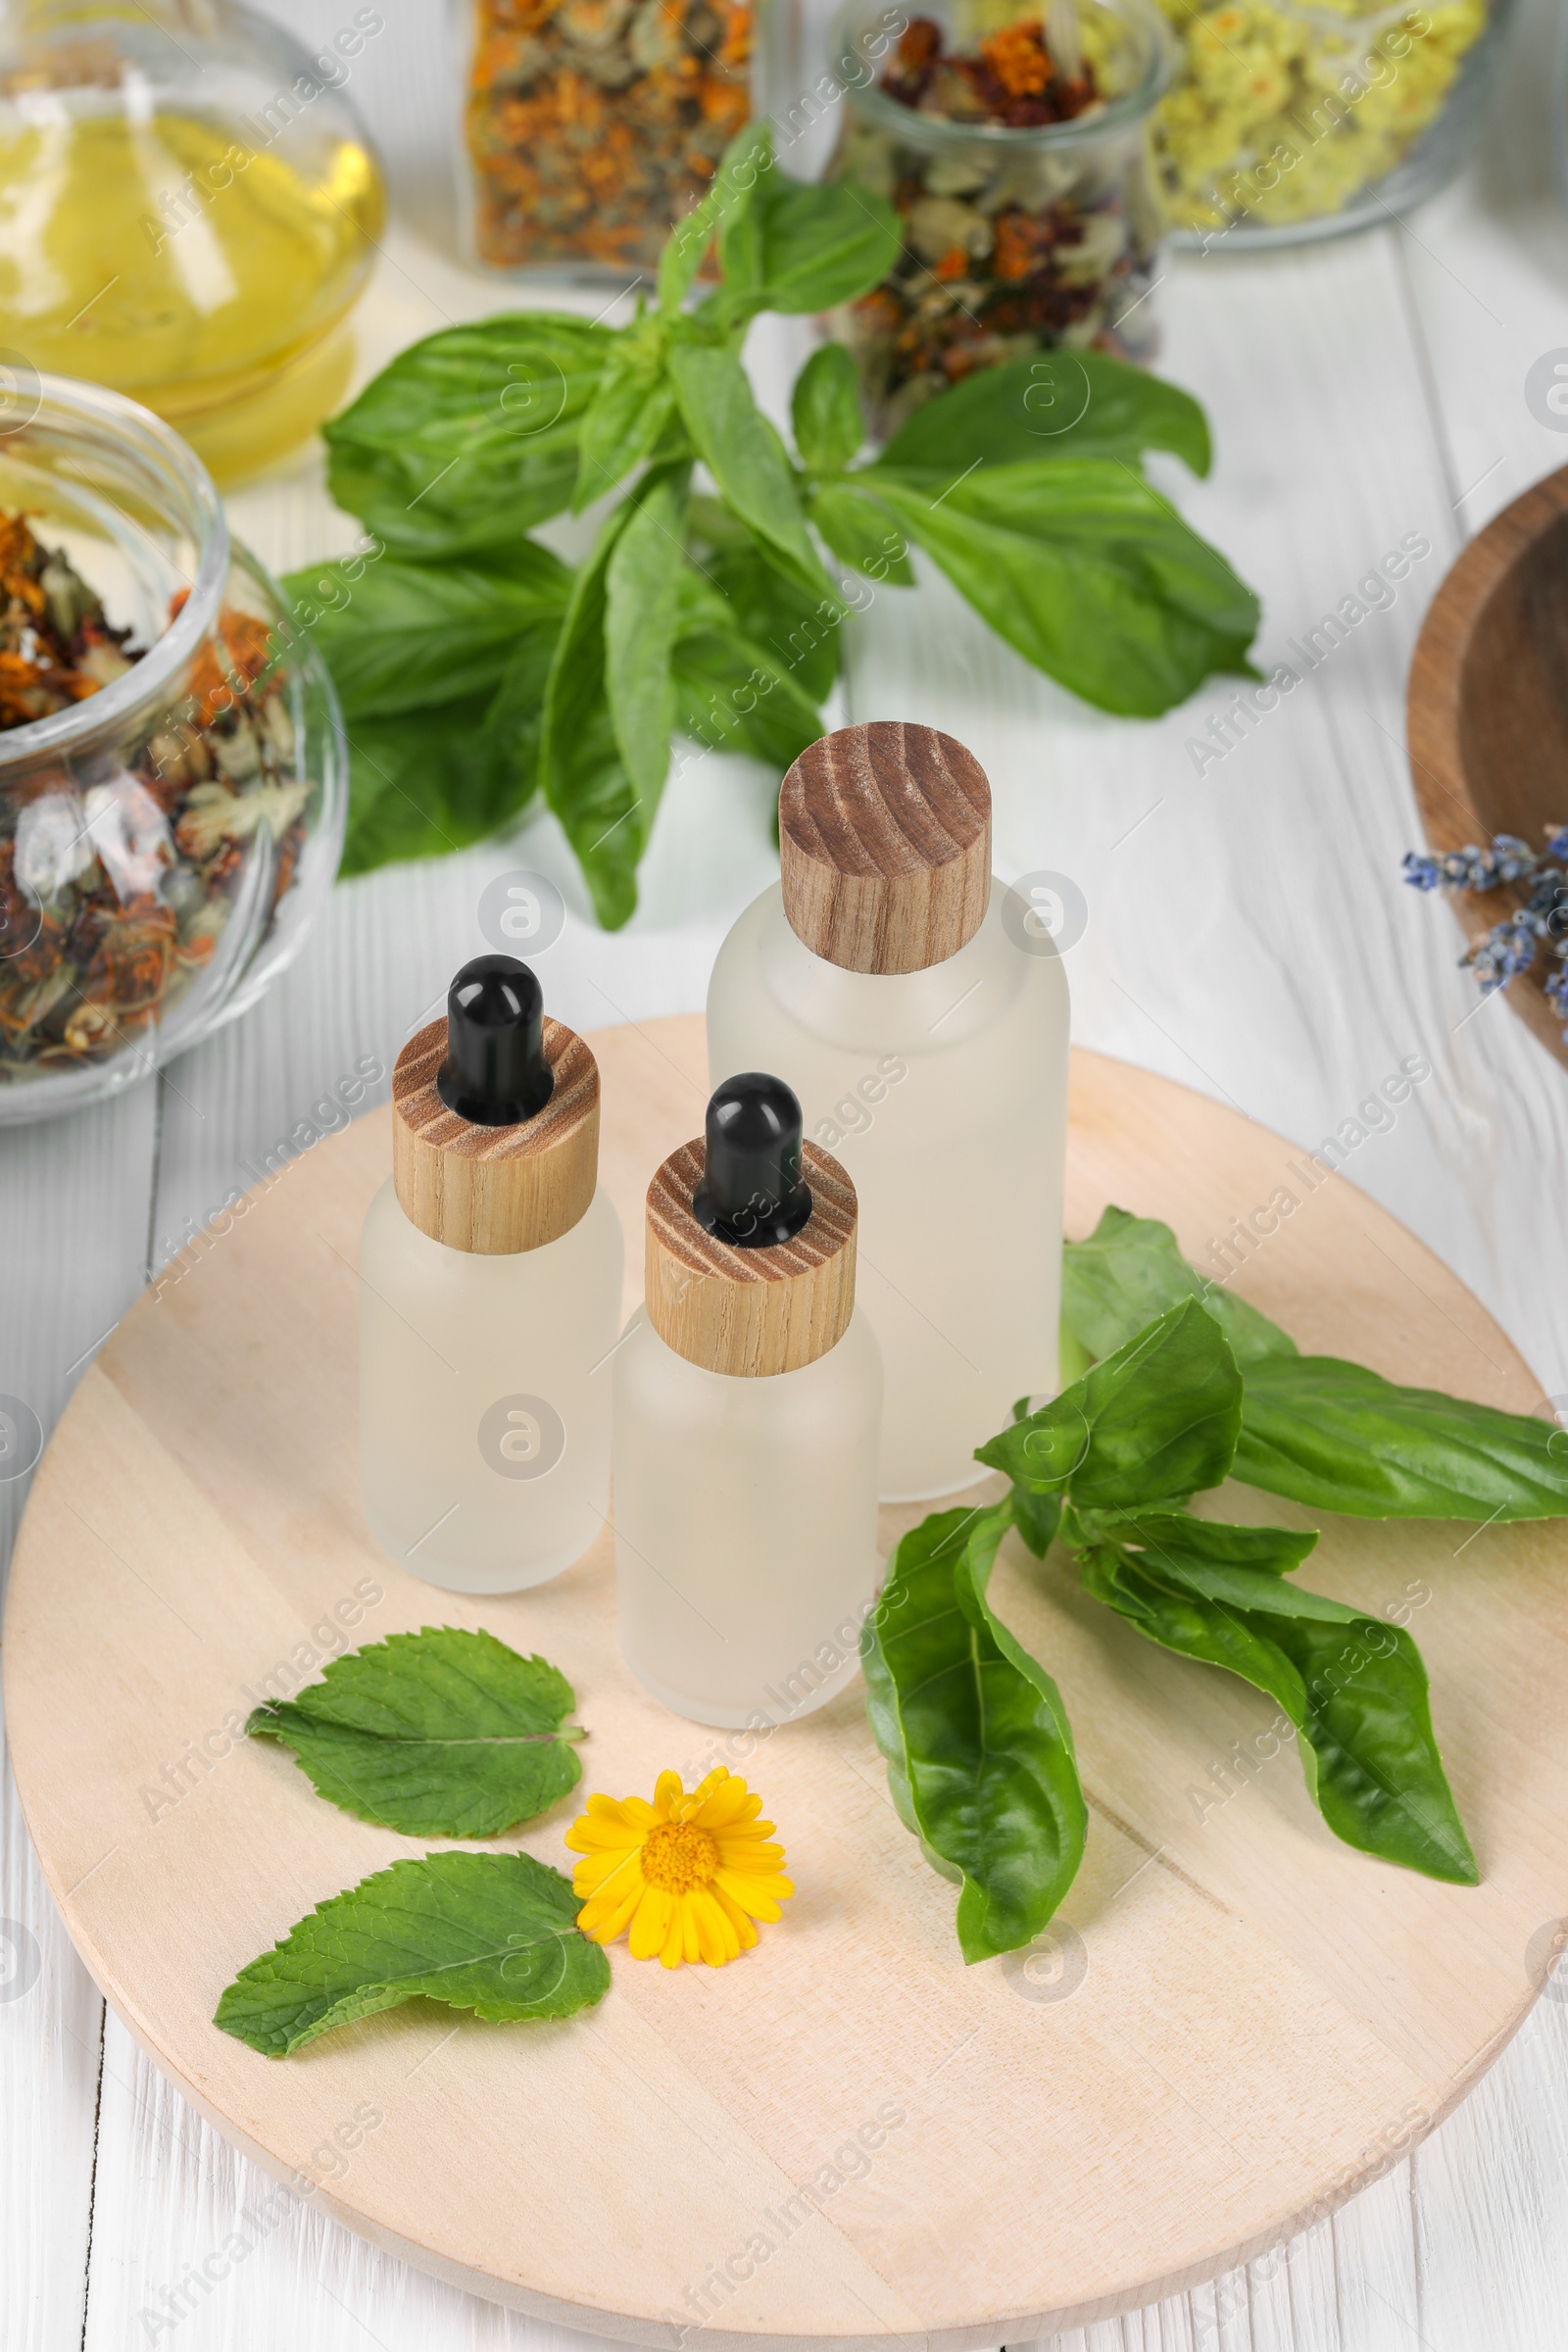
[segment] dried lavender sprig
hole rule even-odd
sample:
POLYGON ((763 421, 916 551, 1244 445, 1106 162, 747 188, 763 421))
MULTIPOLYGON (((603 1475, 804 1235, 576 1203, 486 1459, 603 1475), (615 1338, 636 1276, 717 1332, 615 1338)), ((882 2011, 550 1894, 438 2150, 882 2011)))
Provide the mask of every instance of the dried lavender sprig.
MULTIPOLYGON (((1423 892, 1440 888, 1482 892, 1534 874, 1543 861, 1520 838, 1501 833, 1494 837, 1492 849, 1485 851, 1474 845, 1442 856, 1406 854, 1403 863, 1405 881, 1423 892)), ((1568 855, 1568 829, 1554 835, 1545 855, 1568 855)))
MULTIPOLYGON (((1548 826, 1544 852, 1538 854, 1516 835, 1497 833, 1487 851, 1473 845, 1443 855, 1407 853, 1403 864, 1405 882, 1418 890, 1484 893, 1503 884, 1530 879, 1533 888, 1526 905, 1472 942, 1459 964, 1473 971, 1485 997, 1495 992, 1532 967, 1543 944, 1552 941, 1555 957, 1568 958, 1568 873, 1552 859, 1568 859, 1568 826, 1548 826)), ((1545 995, 1557 1012, 1568 1018, 1568 965, 1560 963, 1543 984, 1545 995)))

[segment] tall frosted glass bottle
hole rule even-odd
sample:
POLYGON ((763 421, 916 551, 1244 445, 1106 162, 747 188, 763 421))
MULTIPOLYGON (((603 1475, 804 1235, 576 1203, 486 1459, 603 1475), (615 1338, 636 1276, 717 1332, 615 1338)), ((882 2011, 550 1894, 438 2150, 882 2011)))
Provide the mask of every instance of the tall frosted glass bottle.
POLYGON ((623 1250, 617 1215, 597 1182, 600 1073, 583 1039, 544 1015, 538 981, 523 963, 490 955, 466 964, 452 983, 447 1017, 422 1028, 398 1056, 393 1083, 394 1173, 368 1211, 361 1244, 361 1488, 367 1521, 384 1550, 426 1582, 466 1593, 512 1592, 546 1581, 583 1553, 603 1525, 609 1506, 611 1366, 619 1319, 623 1250))
POLYGON ((665 1706, 708 1726, 762 1728, 811 1712, 855 1677, 861 1627, 877 1587, 876 1460, 882 1376, 876 1342, 856 1303, 856 1191, 834 1158, 802 1141, 800 1105, 789 1089, 763 1072, 745 1072, 714 1092, 705 1134, 667 1158, 648 1192, 646 1297, 614 1357, 614 1483, 620 1643, 631 1672, 665 1706))
POLYGON ((1068 984, 1056 946, 1030 906, 991 877, 991 797, 985 773, 964 747, 933 729, 879 721, 839 731, 810 746, 785 775, 779 809, 782 878, 737 920, 715 961, 706 1010, 711 1074, 755 1065, 779 1071, 802 1100, 808 1136, 841 1156, 859 1197, 858 1297, 880 1344, 886 1373, 878 1487, 884 1499, 924 1500, 984 1477, 972 1448, 1005 1424, 1014 1399, 1055 1390, 1069 1024, 1068 984))

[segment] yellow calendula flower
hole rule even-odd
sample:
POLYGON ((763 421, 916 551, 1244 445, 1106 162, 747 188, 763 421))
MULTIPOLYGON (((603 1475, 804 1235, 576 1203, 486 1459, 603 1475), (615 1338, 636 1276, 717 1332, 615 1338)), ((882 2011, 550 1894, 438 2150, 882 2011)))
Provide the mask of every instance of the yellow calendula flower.
POLYGON ((573 1891, 586 1899, 576 1923, 585 1935, 603 1945, 630 1929, 629 1947, 634 1959, 658 1957, 667 1969, 687 1961, 722 1965, 759 1940, 754 1921, 776 1921, 794 1886, 781 1872, 784 1850, 770 1840, 774 1824, 759 1819, 762 1800, 723 1767, 709 1774, 689 1795, 673 1770, 660 1774, 652 1803, 634 1796, 619 1800, 596 1793, 565 1837, 568 1848, 587 1857, 574 1869, 573 1891))

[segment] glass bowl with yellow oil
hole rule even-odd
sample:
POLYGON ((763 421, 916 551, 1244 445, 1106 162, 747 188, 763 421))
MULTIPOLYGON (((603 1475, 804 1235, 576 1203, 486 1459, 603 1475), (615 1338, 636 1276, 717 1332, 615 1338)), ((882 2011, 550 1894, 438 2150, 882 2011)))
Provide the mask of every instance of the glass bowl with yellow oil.
POLYGON ((215 484, 189 445, 160 417, 103 387, 45 374, 0 403, 0 1129, 121 1092, 248 1006, 295 955, 337 871, 346 812, 346 745, 332 685, 316 647, 275 582, 229 534, 215 484))
POLYGON ((385 215, 382 173, 348 93, 366 51, 386 28, 377 9, 347 10, 314 55, 235 0, 0 0, 0 388, 46 371, 91 379, 124 393, 175 425, 220 482, 255 473, 299 444, 340 404, 354 362, 348 316, 368 274, 385 215))

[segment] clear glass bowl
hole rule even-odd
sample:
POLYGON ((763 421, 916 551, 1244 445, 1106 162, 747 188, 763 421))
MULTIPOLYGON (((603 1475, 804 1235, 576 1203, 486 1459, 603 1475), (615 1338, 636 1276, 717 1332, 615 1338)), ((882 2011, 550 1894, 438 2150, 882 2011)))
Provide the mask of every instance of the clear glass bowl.
MULTIPOLYGON (((1174 50, 1161 21, 1145 0, 1066 0, 1076 38, 1103 95, 1074 118, 1026 129, 958 120, 907 107, 881 87, 892 52, 887 28, 892 12, 865 0, 840 20, 836 72, 849 99, 830 175, 870 187, 894 203, 905 223, 904 255, 884 283, 834 317, 832 326, 856 354, 872 431, 889 436, 915 406, 976 369, 1058 347, 1095 349, 1143 363, 1154 356, 1157 323, 1149 297, 1157 276, 1163 222, 1152 185, 1148 124, 1173 68, 1174 50)), ((948 54, 965 54, 1012 26, 1042 25, 1054 55, 1061 21, 1047 1, 935 0, 918 15, 940 27, 948 54)))
POLYGON ((1207 250, 1219 243, 1255 249, 1334 236, 1380 223, 1435 193, 1455 172, 1475 140, 1514 9, 1514 0, 1436 0, 1432 6, 1366 5, 1366 0, 1219 0, 1216 6, 1162 0, 1182 42, 1183 72, 1155 114, 1154 136, 1161 193, 1180 246, 1207 250))
POLYGON ((354 357, 347 317, 367 278, 385 213, 381 171, 345 91, 366 47, 385 30, 378 9, 338 10, 314 56, 268 20, 231 0, 0 0, 0 344, 6 364, 105 382, 177 424, 220 481, 254 471, 305 438, 340 404, 354 357))
MULTIPOLYGON (((341 719, 328 676, 309 638, 291 625, 283 594, 246 550, 232 545, 212 480, 181 437, 143 408, 98 387, 47 376, 12 395, 0 416, 0 516, 24 515, 34 537, 100 596, 111 631, 130 631, 122 656, 111 644, 82 659, 104 681, 67 708, 0 732, 0 1124, 47 1115, 119 1091, 247 1007, 292 957, 336 873, 346 811, 346 758, 341 719)), ((38 596, 70 617, 71 575, 46 566, 30 608, 11 583, 0 600, 0 690, 29 667, 38 596)))
POLYGON ((752 114, 753 0, 449 0, 461 104, 459 198, 466 253, 479 267, 595 281, 652 273, 672 225, 705 193, 726 144, 752 114))

